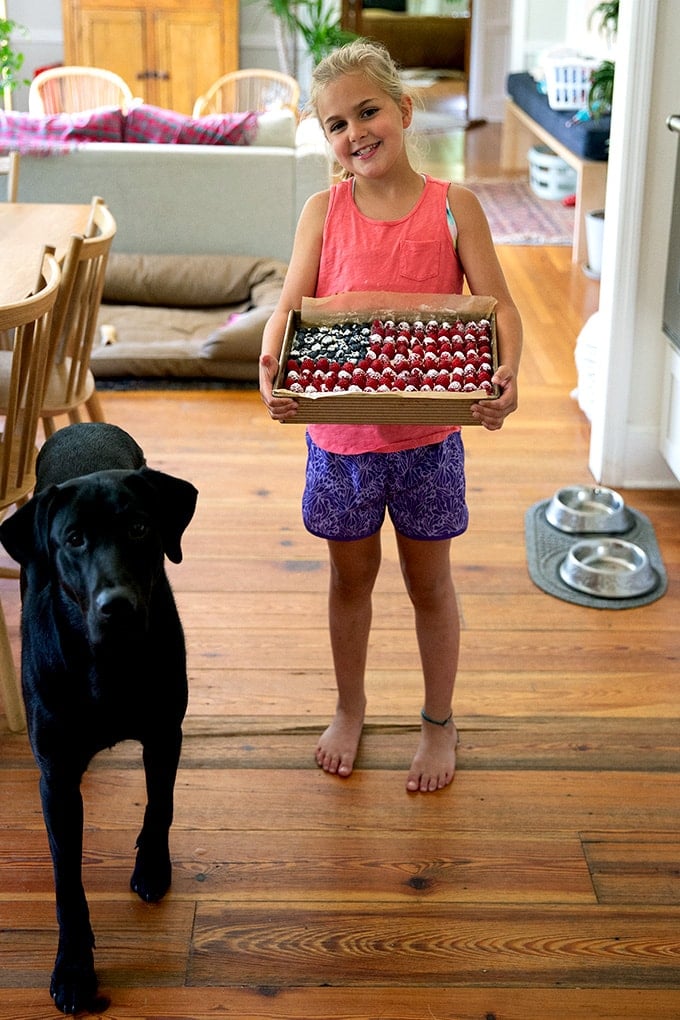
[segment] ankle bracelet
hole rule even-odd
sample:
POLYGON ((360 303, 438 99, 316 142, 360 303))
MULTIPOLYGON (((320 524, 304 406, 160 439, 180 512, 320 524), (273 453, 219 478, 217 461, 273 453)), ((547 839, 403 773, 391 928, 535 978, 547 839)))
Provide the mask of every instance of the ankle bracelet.
POLYGON ((453 712, 451 711, 447 717, 443 720, 437 720, 428 716, 422 708, 420 713, 423 720, 428 723, 441 727, 445 727, 452 720, 453 712))

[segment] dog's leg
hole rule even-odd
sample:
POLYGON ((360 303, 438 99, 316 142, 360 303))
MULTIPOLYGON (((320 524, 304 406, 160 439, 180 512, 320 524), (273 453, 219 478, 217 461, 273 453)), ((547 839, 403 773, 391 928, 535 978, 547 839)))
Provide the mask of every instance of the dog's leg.
POLYGON ((88 906, 82 882, 83 816, 83 805, 78 776, 48 777, 42 775, 40 787, 43 811, 54 868, 57 919, 59 928, 59 943, 50 988, 56 1007, 64 1013, 75 1013, 88 1008, 95 998, 97 987, 93 956, 94 938, 90 922, 88 906))
POLYGON ((137 840, 137 856, 130 887, 146 902, 156 902, 164 896, 170 886, 172 869, 169 850, 169 832, 173 817, 174 788, 181 749, 182 738, 181 727, 174 733, 163 732, 162 739, 145 740, 143 755, 146 780, 147 800, 143 826, 137 840))

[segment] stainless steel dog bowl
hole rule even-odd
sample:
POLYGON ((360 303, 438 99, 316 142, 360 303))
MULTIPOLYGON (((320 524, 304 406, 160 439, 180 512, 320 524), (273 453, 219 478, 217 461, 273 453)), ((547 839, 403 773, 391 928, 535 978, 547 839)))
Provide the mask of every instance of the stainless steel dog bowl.
POLYGON ((576 590, 598 597, 616 599, 637 597, 650 591, 658 584, 658 576, 643 549, 635 544, 615 537, 579 541, 570 548, 566 557, 560 565, 560 576, 565 583, 576 590))
POLYGON ((574 486, 557 490, 546 509, 546 519, 551 525, 564 532, 573 533, 591 533, 614 534, 624 532, 631 527, 631 517, 620 494, 611 489, 602 487, 574 486))

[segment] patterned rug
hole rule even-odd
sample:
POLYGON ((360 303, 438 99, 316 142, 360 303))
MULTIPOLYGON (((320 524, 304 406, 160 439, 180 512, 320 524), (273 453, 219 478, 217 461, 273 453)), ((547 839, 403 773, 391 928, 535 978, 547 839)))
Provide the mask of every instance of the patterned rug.
POLYGON ((546 200, 538 197, 524 179, 475 180, 465 180, 464 185, 477 194, 489 221, 494 242, 499 245, 571 245, 575 215, 573 207, 565 207, 560 200, 546 200))

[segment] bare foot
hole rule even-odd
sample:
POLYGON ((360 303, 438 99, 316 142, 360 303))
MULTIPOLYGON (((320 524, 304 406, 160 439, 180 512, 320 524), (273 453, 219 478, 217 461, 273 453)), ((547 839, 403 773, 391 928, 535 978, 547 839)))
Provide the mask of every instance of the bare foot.
POLYGON ((315 758, 318 766, 327 772, 345 778, 351 775, 361 736, 363 725, 363 716, 353 716, 338 708, 332 721, 320 738, 315 753, 315 758))
POLYGON ((458 742, 458 733, 452 720, 442 727, 423 721, 420 742, 407 778, 406 789, 410 792, 432 792, 443 788, 450 784, 454 777, 456 762, 456 749, 458 742))

